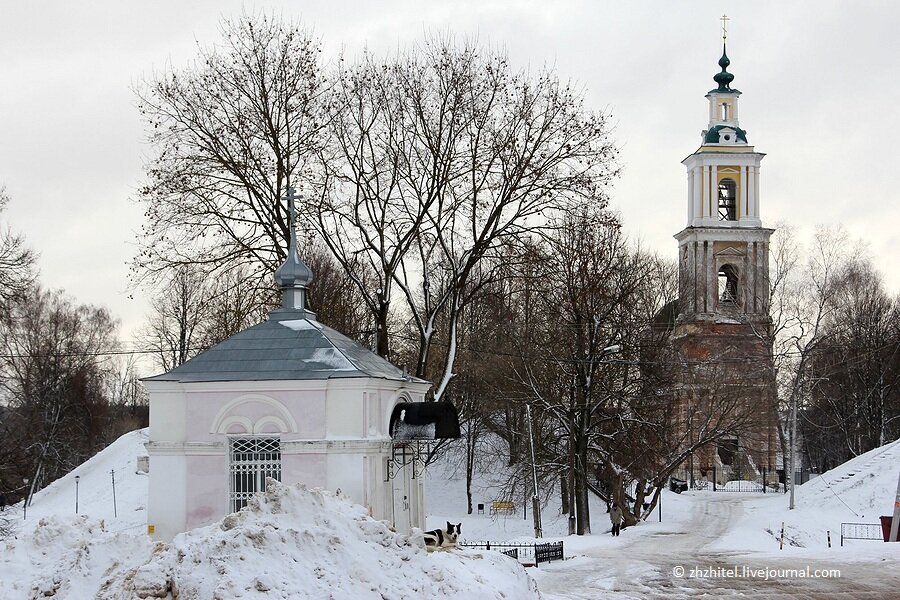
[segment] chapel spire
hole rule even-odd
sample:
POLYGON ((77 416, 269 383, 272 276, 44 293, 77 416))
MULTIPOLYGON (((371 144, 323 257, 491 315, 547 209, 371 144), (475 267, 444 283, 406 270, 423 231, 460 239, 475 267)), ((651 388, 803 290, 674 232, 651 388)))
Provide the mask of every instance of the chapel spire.
POLYGON ((304 313, 300 317, 316 318, 314 314, 306 309, 306 295, 309 285, 313 279, 313 275, 310 269, 299 257, 296 230, 296 214, 295 201, 298 197, 295 193, 294 188, 289 188, 284 199, 288 201, 290 239, 287 255, 283 264, 275 271, 274 276, 277 283, 282 291, 282 305, 279 310, 273 311, 272 317, 291 312, 297 318, 296 312, 304 313))
POLYGON ((713 77, 714 81, 718 84, 718 88, 713 91, 722 92, 731 92, 730 83, 734 80, 734 75, 727 72, 727 68, 730 64, 726 49, 727 33, 727 23, 730 19, 724 13, 720 20, 722 21, 722 29, 723 51, 722 57, 718 61, 721 71, 713 77))

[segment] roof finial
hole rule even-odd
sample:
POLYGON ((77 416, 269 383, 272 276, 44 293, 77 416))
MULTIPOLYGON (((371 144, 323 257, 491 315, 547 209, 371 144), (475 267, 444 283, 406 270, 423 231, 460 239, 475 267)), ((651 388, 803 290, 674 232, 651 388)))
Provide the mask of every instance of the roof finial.
POLYGON ((299 257, 296 230, 296 213, 295 200, 300 197, 296 194, 294 188, 289 188, 284 199, 288 202, 289 232, 289 248, 284 262, 274 274, 276 280, 283 293, 282 311, 303 311, 314 317, 305 307, 305 293, 314 276, 309 268, 299 257))
POLYGON ((727 72, 727 68, 730 64, 730 60, 728 59, 726 50, 727 28, 727 23, 730 19, 724 14, 720 19, 722 23, 723 54, 718 63, 722 71, 714 76, 714 80, 718 85, 717 92, 731 92, 730 83, 734 80, 734 75, 727 72))
POLYGON ((289 254, 297 254, 296 223, 296 212, 295 201, 298 197, 295 192, 295 189, 292 187, 287 189, 287 194, 285 197, 288 203, 289 215, 289 254))

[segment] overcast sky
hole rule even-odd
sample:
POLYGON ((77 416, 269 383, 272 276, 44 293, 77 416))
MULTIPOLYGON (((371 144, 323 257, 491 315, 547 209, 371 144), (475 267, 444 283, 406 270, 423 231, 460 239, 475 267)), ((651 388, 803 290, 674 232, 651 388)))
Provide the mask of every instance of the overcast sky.
POLYGON ((134 83, 166 65, 185 66, 196 53, 196 43, 215 43, 220 17, 265 9, 301 20, 321 37, 330 58, 343 48, 351 56, 364 46, 381 53, 420 39, 426 31, 450 31, 506 48, 514 65, 554 65, 561 78, 576 80, 584 87, 588 106, 611 112, 625 170, 613 189, 612 204, 622 215, 628 232, 648 246, 675 258, 677 245, 672 236, 686 225, 686 173, 680 161, 697 149, 707 118, 706 92, 712 88, 721 49, 720 15, 730 16, 728 45, 734 87, 742 91, 740 118, 751 144, 766 154, 761 171, 761 213, 766 227, 783 220, 811 231, 814 224, 844 225, 852 235, 864 238, 892 293, 900 292, 900 207, 897 190, 900 81, 897 62, 900 58, 900 3, 859 1, 610 1, 357 1, 283 2, 94 0, 86 2, 0 0, 0 181, 13 199, 4 219, 40 253, 41 280, 46 286, 64 289, 80 302, 105 305, 123 322, 123 335, 128 340, 148 309, 139 289, 130 300, 126 274, 143 214, 132 198, 142 179, 142 163, 148 152, 132 89, 134 83))

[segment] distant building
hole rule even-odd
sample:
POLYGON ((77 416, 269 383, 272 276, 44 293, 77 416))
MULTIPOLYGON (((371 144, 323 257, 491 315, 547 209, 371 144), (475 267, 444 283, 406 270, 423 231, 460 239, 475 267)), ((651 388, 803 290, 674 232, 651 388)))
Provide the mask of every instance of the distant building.
POLYGON ((769 239, 774 230, 763 227, 760 216, 760 163, 764 156, 748 143, 747 134, 739 123, 739 91, 730 87, 734 76, 726 70, 730 63, 723 44, 723 54, 718 64, 722 70, 713 77, 718 87, 708 92, 709 124, 701 134, 701 147, 683 161, 688 173, 687 227, 675 235, 679 245, 679 299, 676 307, 669 307, 670 341, 681 370, 676 375, 676 396, 680 410, 678 422, 689 443, 701 434, 700 429, 716 425, 716 419, 732 419, 741 414, 739 426, 716 445, 693 452, 680 475, 687 479, 712 479, 714 471, 719 482, 734 478, 774 477, 776 449, 774 369, 772 359, 772 320, 769 313, 769 239), (721 412, 710 421, 698 422, 698 415, 709 409, 721 412))
MULTIPOLYGON (((376 518, 390 521, 400 532, 424 525, 423 487, 414 462, 416 446, 408 441, 435 434, 435 427, 425 424, 395 443, 390 428, 400 431, 407 415, 422 402, 431 384, 411 376, 343 335, 316 321, 315 315, 306 309, 305 296, 313 275, 297 254, 296 237, 293 232, 287 260, 274 275, 283 292, 283 306, 271 313, 268 320, 239 333, 167 373, 145 379, 150 404, 148 529, 155 538, 166 540, 183 531, 214 522, 230 512, 239 510, 253 493, 264 488, 265 477, 341 492, 365 507, 376 518)), ((459 437, 458 423, 453 412, 450 422, 447 437, 459 437)), ((432 411, 444 403, 428 403, 432 411)))

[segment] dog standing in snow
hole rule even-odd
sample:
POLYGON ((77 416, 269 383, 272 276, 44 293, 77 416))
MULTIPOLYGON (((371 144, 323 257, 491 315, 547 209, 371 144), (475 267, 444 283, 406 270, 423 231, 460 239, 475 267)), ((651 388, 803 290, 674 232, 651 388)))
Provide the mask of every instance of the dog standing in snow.
POLYGON ((455 525, 447 521, 445 529, 439 529, 426 532, 423 535, 427 550, 431 551, 443 548, 455 547, 461 530, 461 522, 455 525))

